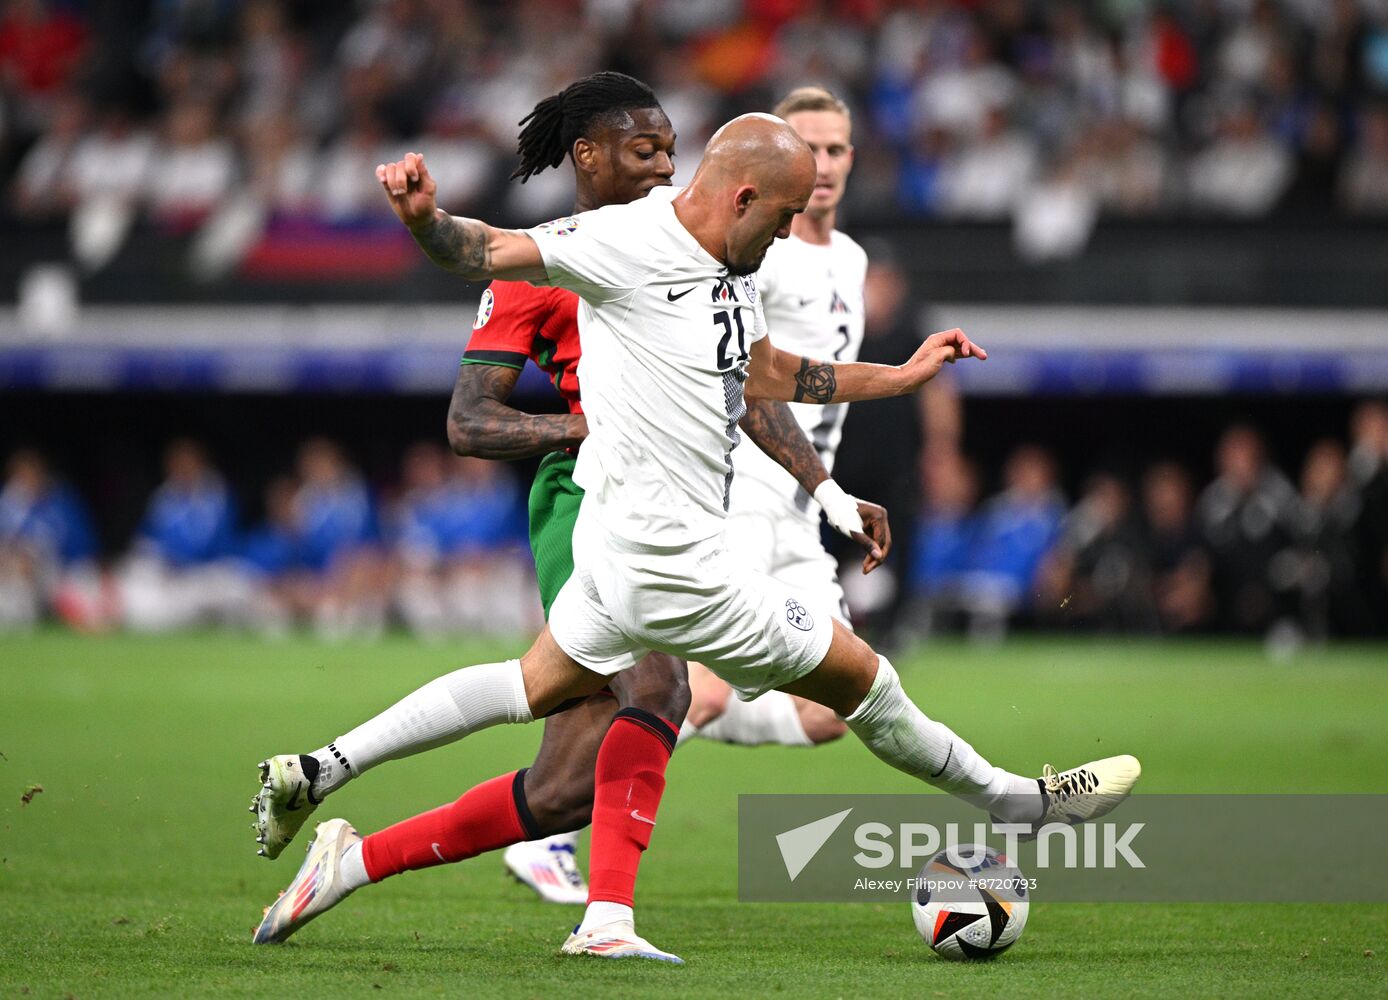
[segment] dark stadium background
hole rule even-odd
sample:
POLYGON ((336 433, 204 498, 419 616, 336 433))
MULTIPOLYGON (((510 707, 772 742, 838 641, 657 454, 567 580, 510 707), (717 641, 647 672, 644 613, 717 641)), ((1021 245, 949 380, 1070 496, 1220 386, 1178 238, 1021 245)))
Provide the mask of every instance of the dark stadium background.
MULTIPOLYGON (((443 162, 442 205, 510 225, 529 225, 568 209, 567 167, 523 188, 508 182, 516 119, 539 97, 592 69, 617 68, 648 78, 676 118, 683 178, 710 129, 733 114, 768 107, 791 85, 829 84, 853 107, 857 161, 839 224, 909 281, 906 327, 918 335, 959 320, 995 354, 988 366, 960 366, 964 455, 979 468, 979 503, 999 494, 1007 455, 1027 443, 1051 453, 1070 510, 1097 471, 1116 474, 1134 493, 1151 463, 1171 458, 1187 471, 1196 496, 1214 479, 1217 441, 1234 424, 1252 425, 1293 487, 1311 445, 1328 437, 1347 445, 1355 407, 1388 393, 1388 18, 1374 3, 1042 3, 1025 0, 638 3, 524 2, 253 3, 23 0, 0 12, 0 189, 0 459, 36 447, 93 511, 103 571, 119 570, 162 472, 163 448, 180 436, 205 442, 249 526, 262 516, 264 485, 293 466, 299 443, 318 434, 339 442, 376 496, 385 519, 399 494, 401 454, 419 439, 442 444, 448 390, 480 290, 429 266, 373 189, 370 166, 415 147, 443 162), (114 175, 76 167, 96 149, 157 157, 113 194, 114 175), (105 244, 78 237, 97 222, 120 234, 105 244), (989 181, 967 198, 958 178, 989 181)), ((916 454, 843 455, 848 488, 882 489, 864 467, 907 469, 889 497, 898 527, 916 517, 916 454)), ((848 443, 893 439, 882 425, 911 418, 904 409, 860 404, 850 416, 848 443)), ((526 377, 515 399, 527 409, 556 405, 542 378, 526 377)), ((522 485, 534 463, 516 463, 522 485)))

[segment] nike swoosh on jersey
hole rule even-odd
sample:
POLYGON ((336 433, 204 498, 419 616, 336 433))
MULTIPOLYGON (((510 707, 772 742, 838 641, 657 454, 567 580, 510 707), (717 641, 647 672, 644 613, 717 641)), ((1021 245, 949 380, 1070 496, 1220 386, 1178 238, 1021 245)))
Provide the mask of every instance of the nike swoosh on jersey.
POLYGON ((644 823, 655 826, 657 822, 653 820, 640 815, 639 810, 633 809, 630 814, 632 818, 644 823))
POLYGON ((799 307, 804 308, 817 300, 817 297, 813 297, 809 298, 799 298, 799 307))
POLYGON ((693 291, 695 286, 693 286, 677 294, 671 289, 667 291, 667 301, 674 302, 693 291))

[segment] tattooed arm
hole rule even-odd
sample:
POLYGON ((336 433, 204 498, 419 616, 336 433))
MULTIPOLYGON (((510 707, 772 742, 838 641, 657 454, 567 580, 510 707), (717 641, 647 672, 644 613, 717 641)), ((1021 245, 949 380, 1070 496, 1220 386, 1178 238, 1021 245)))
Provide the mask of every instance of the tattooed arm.
POLYGON ((460 368, 449 409, 447 432, 450 447, 459 455, 501 460, 519 459, 577 446, 587 435, 586 419, 580 414, 528 414, 508 406, 507 401, 520 375, 519 369, 494 364, 462 364, 460 368))
POLYGON ((420 154, 408 153, 403 160, 377 166, 376 173, 393 209, 431 260, 440 266, 471 280, 491 278, 543 282, 547 277, 540 251, 533 240, 523 232, 499 229, 477 220, 454 217, 436 207, 437 184, 429 173, 420 154))
POLYGON ((987 358, 986 352, 972 342, 958 329, 930 335, 910 359, 896 366, 856 362, 823 362, 779 350, 765 337, 753 343, 750 354, 749 378, 744 387, 745 396, 819 404, 877 399, 910 393, 938 374, 943 365, 962 357, 987 358))
POLYGON ((759 448, 791 474, 807 493, 813 494, 817 487, 830 477, 819 454, 784 401, 766 399, 746 399, 747 413, 740 422, 741 428, 759 448))
MULTIPOLYGON (((740 426, 761 449, 793 476, 805 492, 818 498, 817 491, 830 477, 819 454, 795 418, 787 404, 782 401, 748 398, 746 402, 747 413, 740 422, 740 426)), ((872 502, 850 498, 856 506, 864 530, 846 532, 866 550, 863 566, 865 574, 883 563, 891 547, 891 535, 886 508, 872 502)))

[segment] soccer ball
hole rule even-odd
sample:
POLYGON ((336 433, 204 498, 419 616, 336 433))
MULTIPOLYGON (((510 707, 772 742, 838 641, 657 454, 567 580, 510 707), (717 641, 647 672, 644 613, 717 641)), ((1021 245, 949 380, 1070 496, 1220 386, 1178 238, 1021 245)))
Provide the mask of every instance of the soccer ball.
POLYGON ((979 845, 956 845, 935 855, 919 872, 911 912, 919 934, 938 956, 952 960, 991 959, 1005 951, 1018 940, 1027 921, 1029 902, 1027 881, 1018 868, 993 848, 979 845))

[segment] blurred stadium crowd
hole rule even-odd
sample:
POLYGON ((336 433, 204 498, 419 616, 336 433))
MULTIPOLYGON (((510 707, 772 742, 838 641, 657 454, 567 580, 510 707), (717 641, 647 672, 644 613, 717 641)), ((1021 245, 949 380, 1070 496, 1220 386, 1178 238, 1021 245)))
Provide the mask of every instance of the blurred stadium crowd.
MULTIPOLYGON (((1088 472, 1074 501, 1065 497, 1055 459, 1041 446, 1022 444, 1007 459, 996 491, 985 495, 975 463, 955 449, 935 447, 920 452, 917 509, 894 509, 901 601, 863 585, 850 554, 843 575, 857 618, 903 642, 945 627, 988 642, 1016 623, 1147 633, 1217 630, 1262 635, 1284 645, 1336 635, 1383 634, 1388 606, 1388 403, 1369 401, 1355 409, 1347 444, 1330 436, 1310 448, 1294 481, 1268 460, 1258 431, 1245 425, 1230 426, 1216 445, 1214 480, 1200 485, 1181 465, 1155 461, 1134 481, 1104 470, 1088 472)), ((151 497, 138 532, 118 559, 100 559, 88 506, 33 449, 9 455, 0 503, 0 628, 28 628, 49 614, 81 629, 157 630, 217 624, 275 633, 306 625, 329 637, 374 633, 397 622, 424 636, 470 633, 515 634, 538 626, 539 606, 525 535, 526 499, 509 466, 449 455, 441 445, 420 442, 406 451, 397 482, 375 490, 335 443, 316 437, 301 444, 295 469, 264 487, 264 521, 248 526, 238 515, 234 492, 200 444, 183 438, 167 447, 164 480, 151 497)))
POLYGON ((685 176, 711 129, 734 112, 771 106, 774 96, 812 79, 846 96, 854 108, 858 160, 849 196, 853 218, 914 216, 1016 220, 1019 248, 1035 258, 1062 256, 1082 245, 1098 215, 1388 214, 1388 4, 1381 0, 786 0, 157 0, 111 4, 79 0, 5 0, 0 24, 0 150, 12 219, 74 218, 73 242, 92 265, 133 217, 184 230, 212 224, 229 257, 246 250, 273 217, 343 222, 389 213, 372 177, 373 166, 407 148, 425 149, 450 210, 480 206, 528 224, 569 207, 570 183, 557 172, 523 186, 506 184, 518 122, 536 100, 595 68, 622 68, 652 83, 678 128, 685 176))
POLYGON ((56 477, 41 454, 28 448, 11 455, 0 500, 0 628, 27 627, 50 613, 77 629, 159 631, 204 625, 243 627, 274 634, 298 625, 311 626, 326 637, 378 634, 392 616, 424 637, 455 631, 512 634, 539 627, 540 611, 527 544, 525 499, 510 468, 498 463, 452 456, 440 445, 418 442, 403 455, 399 481, 386 490, 371 489, 337 443, 319 437, 301 444, 294 469, 264 485, 262 522, 248 526, 239 515, 235 493, 200 443, 186 438, 171 442, 164 457, 165 479, 151 497, 129 550, 113 562, 100 559, 92 517, 82 497, 56 477))

